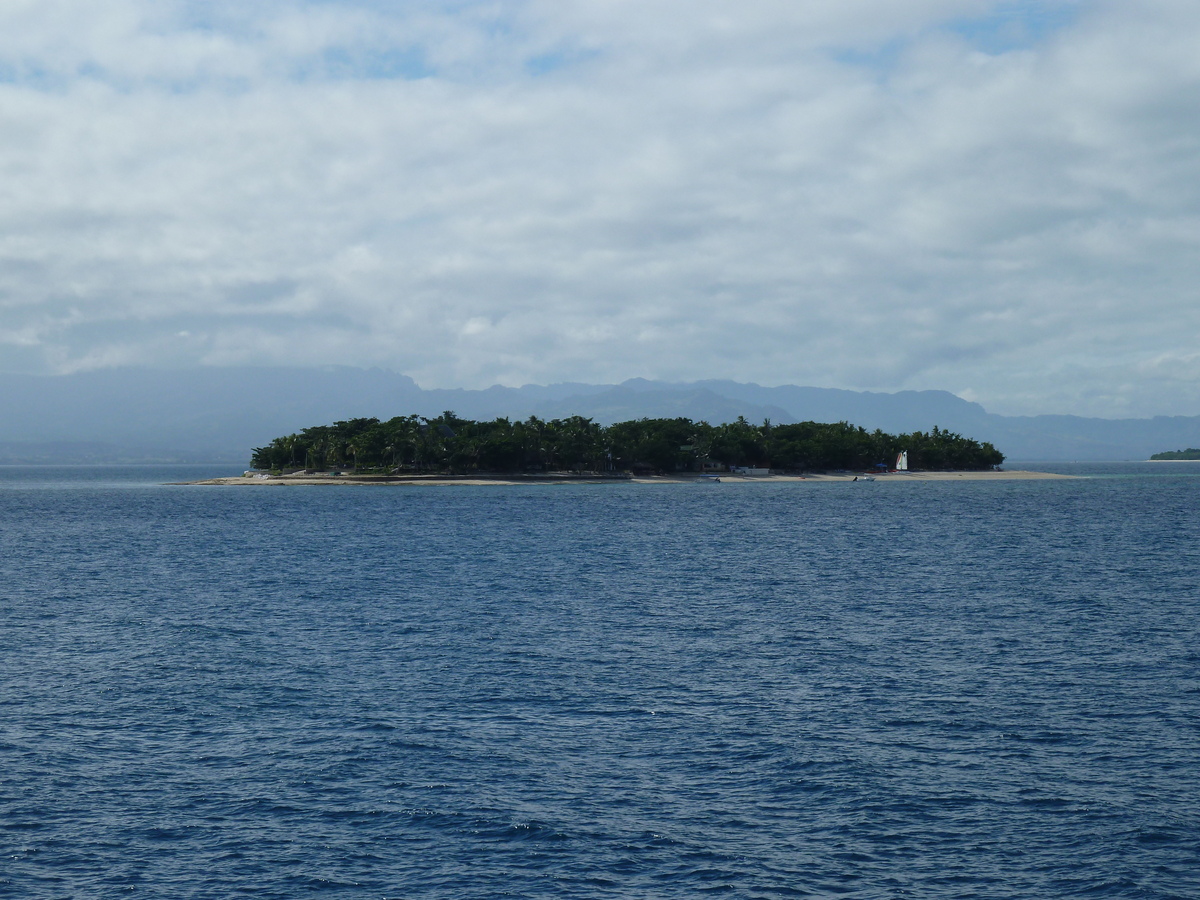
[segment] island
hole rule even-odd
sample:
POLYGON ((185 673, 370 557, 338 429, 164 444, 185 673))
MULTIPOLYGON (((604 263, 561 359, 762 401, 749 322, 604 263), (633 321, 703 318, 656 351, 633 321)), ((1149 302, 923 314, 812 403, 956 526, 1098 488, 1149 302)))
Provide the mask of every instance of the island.
POLYGON ((550 472, 658 474, 752 470, 791 472, 889 469, 905 454, 909 469, 991 470, 1004 461, 1004 455, 991 446, 936 427, 931 432, 891 435, 878 430, 871 432, 847 423, 752 424, 744 418, 717 426, 684 418, 641 419, 602 426, 587 418, 472 421, 448 411, 433 419, 412 415, 388 419, 358 418, 310 428, 279 438, 251 453, 251 468, 268 472, 350 470, 360 474, 405 474, 544 473, 550 472))
POLYGON ((1062 476, 1037 472, 1007 472, 999 468, 1005 456, 991 445, 940 428, 895 435, 847 423, 753 424, 744 418, 716 425, 684 418, 646 418, 603 426, 581 416, 548 420, 544 419, 472 421, 448 411, 436 417, 357 418, 309 428, 276 439, 252 451, 251 469, 242 476, 204 480, 203 484, 495 484, 596 482, 797 481, 980 478, 1053 478, 1062 476))
POLYGON ((1194 448, 1190 448, 1185 450, 1169 451, 1153 454, 1150 458, 1151 461, 1200 461, 1200 449, 1194 448))

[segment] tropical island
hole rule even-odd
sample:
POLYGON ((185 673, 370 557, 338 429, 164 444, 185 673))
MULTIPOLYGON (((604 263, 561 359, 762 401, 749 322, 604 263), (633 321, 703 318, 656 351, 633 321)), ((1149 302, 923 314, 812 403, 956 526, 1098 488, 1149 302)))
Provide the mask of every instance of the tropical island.
POLYGON ((1154 454, 1150 457, 1150 461, 1200 461, 1200 449, 1194 448, 1190 448, 1185 450, 1167 451, 1154 454))
POLYGON ((335 473, 359 476, 470 476, 483 474, 534 477, 557 473, 596 477, 666 476, 682 474, 797 474, 836 471, 885 472, 904 459, 908 470, 991 471, 1006 458, 991 445, 934 427, 933 431, 894 435, 846 423, 753 424, 744 419, 717 425, 680 418, 641 419, 602 426, 587 418, 472 421, 448 411, 434 418, 411 415, 389 419, 357 418, 309 428, 276 439, 252 451, 251 466, 257 472, 270 475, 335 473))

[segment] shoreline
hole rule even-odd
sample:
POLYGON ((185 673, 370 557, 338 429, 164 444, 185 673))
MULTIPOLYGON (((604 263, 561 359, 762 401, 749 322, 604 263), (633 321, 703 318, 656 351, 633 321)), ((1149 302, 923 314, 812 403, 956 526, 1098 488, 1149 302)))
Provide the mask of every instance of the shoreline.
POLYGON ((895 482, 1034 480, 1054 480, 1073 479, 1079 476, 1022 470, 1004 471, 985 470, 981 471, 911 471, 872 475, 860 473, 839 473, 796 475, 741 475, 722 473, 717 477, 686 475, 632 476, 577 475, 569 474, 442 476, 323 475, 237 476, 171 483, 177 485, 238 486, 493 486, 583 484, 687 484, 710 483, 733 484, 770 483, 821 483, 866 481, 871 484, 895 482))

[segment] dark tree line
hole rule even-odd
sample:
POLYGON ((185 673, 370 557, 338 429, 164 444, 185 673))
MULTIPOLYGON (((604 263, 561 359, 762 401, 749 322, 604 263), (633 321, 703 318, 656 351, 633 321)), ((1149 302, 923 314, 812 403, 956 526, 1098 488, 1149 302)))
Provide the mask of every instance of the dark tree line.
POLYGON ((1150 460, 1155 461, 1170 461, 1193 460, 1200 460, 1200 449, 1194 448, 1189 448, 1185 450, 1165 451, 1151 455, 1150 460))
POLYGON ((900 451, 907 451, 910 469, 988 469, 1005 460, 994 447, 936 427, 931 432, 891 435, 878 430, 871 432, 847 423, 751 424, 743 418, 718 426, 683 418, 634 420, 603 427, 585 418, 471 421, 446 412, 435 418, 408 416, 389 419, 361 418, 308 428, 252 450, 252 467, 275 471, 292 469, 459 473, 472 472, 617 471, 643 470, 667 473, 748 465, 785 471, 866 470, 882 465, 892 467, 900 451))

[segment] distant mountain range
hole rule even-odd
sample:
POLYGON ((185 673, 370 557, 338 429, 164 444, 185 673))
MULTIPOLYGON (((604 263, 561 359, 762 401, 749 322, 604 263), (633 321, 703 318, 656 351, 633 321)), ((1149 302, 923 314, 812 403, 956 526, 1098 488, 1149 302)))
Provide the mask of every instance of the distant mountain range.
POLYGON ((305 427, 361 416, 434 415, 448 409, 473 419, 585 416, 604 424, 643 417, 685 417, 717 423, 743 416, 754 422, 842 421, 895 433, 940 427, 995 444, 1011 460, 1103 460, 1146 459, 1154 452, 1200 445, 1200 416, 1115 420, 1056 415, 1003 417, 945 391, 860 392, 788 385, 771 387, 717 380, 673 383, 633 379, 614 386, 573 383, 480 389, 422 389, 409 377, 384 370, 348 368, 246 368, 169 370, 111 369, 65 376, 3 375, 0 396, 0 463, 187 461, 246 463, 252 448, 305 427))

